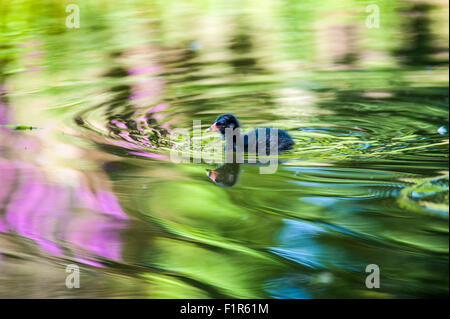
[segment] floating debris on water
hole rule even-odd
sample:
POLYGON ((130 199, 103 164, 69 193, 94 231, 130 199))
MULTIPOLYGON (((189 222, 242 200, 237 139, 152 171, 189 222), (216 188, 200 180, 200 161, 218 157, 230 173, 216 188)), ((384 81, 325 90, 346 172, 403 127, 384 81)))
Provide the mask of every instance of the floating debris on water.
POLYGON ((14 130, 34 130, 39 129, 36 127, 24 125, 0 125, 0 127, 3 127, 8 128, 14 130))

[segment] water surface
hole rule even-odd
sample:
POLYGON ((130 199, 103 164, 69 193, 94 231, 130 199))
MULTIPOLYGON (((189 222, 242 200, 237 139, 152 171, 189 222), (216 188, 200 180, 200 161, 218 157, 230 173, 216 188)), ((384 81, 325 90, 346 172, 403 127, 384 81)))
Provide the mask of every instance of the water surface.
POLYGON ((415 298, 448 296, 448 191, 448 2, 376 1, 380 8, 380 28, 366 27, 366 3, 358 1, 245 1, 126 1, 80 1, 81 28, 67 29, 65 2, 47 1, 45 6, 35 1, 1 2, 0 85, 0 297, 7 298, 355 298, 415 298), (260 174, 259 166, 246 164, 173 163, 170 159, 169 135, 176 128, 192 129, 193 120, 200 120, 206 129, 221 112, 236 114, 245 130, 263 126, 287 129, 297 145, 282 155, 276 174, 260 174), (366 289, 366 265, 378 264, 382 276, 380 289, 366 289), (81 288, 66 289, 66 265, 77 264, 81 270, 81 288), (214 183, 206 174, 214 170, 224 183, 214 183))

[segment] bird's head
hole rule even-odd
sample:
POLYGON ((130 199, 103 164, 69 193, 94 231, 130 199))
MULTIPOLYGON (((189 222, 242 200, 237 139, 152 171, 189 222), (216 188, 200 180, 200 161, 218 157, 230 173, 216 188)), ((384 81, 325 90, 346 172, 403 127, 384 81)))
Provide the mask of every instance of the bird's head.
POLYGON ((234 129, 240 127, 239 123, 235 116, 231 114, 223 114, 218 117, 215 121, 207 130, 207 132, 213 131, 217 131, 223 135, 225 135, 225 129, 228 128, 234 129))

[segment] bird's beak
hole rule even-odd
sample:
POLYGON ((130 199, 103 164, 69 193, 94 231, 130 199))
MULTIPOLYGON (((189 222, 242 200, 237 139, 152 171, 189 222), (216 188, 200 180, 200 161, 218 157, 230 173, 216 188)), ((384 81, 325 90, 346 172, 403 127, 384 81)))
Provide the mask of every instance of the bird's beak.
POLYGON ((217 175, 216 171, 212 170, 207 170, 206 173, 209 178, 213 181, 215 182, 217 175))
POLYGON ((216 123, 216 121, 214 124, 209 127, 206 131, 207 132, 214 132, 218 130, 216 123))

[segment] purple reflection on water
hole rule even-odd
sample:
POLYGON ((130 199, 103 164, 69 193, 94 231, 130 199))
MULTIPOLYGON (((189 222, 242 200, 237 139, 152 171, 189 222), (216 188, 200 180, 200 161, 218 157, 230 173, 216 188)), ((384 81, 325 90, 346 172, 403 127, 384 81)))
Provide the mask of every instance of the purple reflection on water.
POLYGON ((151 66, 147 66, 139 67, 132 69, 131 69, 127 72, 131 75, 139 74, 152 73, 160 72, 162 69, 162 68, 158 66, 153 65, 151 66))
POLYGON ((81 204, 81 208, 86 208, 95 211, 103 213, 121 219, 126 219, 127 215, 123 212, 115 196, 112 194, 106 192, 100 191, 95 194, 89 190, 85 188, 78 188, 75 192, 75 201, 81 204))
POLYGON ((160 112, 168 108, 170 106, 166 103, 162 103, 164 104, 159 104, 145 111, 145 113, 153 113, 160 112))
POLYGON ((90 215, 88 216, 71 219, 63 236, 63 240, 71 244, 75 244, 78 248, 82 247, 86 250, 78 255, 77 257, 86 259, 91 254, 116 261, 121 259, 121 250, 120 231, 124 225, 122 220, 96 215, 90 215))
MULTIPOLYGON (((6 105, 3 101, 5 89, 4 85, 0 84, 0 125, 4 125, 9 124, 11 123, 8 123, 8 120, 12 120, 10 115, 8 111, 9 111, 8 107, 6 105)), ((6 131, 6 129, 2 127, 0 127, 0 130, 2 130, 6 131)))
MULTIPOLYGON (((88 189, 80 187, 74 190, 60 185, 52 185, 47 182, 35 172, 36 168, 32 168, 28 165, 21 165, 6 161, 0 161, 0 174, 5 177, 5 183, 1 184, 0 202, 4 203, 5 211, 4 218, 0 218, 0 232, 7 233, 14 233, 34 240, 45 253, 57 256, 64 256, 63 248, 73 247, 72 252, 74 258, 81 260, 93 259, 97 256, 118 261, 121 257, 121 244, 120 231, 126 227, 127 216, 121 208, 115 196, 111 193, 101 190, 94 192, 88 189), (20 184, 13 189, 12 184, 20 184)), ((100 264, 91 260, 90 265, 100 266, 100 264)))
POLYGON ((115 125, 119 128, 124 129, 128 129, 128 127, 123 123, 117 120, 112 120, 111 123, 115 125))
POLYGON ((5 233, 7 232, 6 226, 4 224, 3 219, 0 215, 0 232, 5 233))
POLYGON ((40 66, 38 67, 31 67, 22 71, 20 71, 24 73, 31 72, 41 71, 48 68, 45 66, 40 66))
MULTIPOLYGON (((34 153, 40 151, 40 142, 37 137, 20 131, 7 130, 0 128, 0 154, 7 154, 9 159, 0 158, 0 213, 0 232, 9 234, 13 236, 19 235, 33 240, 44 253, 55 256, 71 258, 83 263, 102 268, 101 258, 110 259, 120 261, 122 253, 121 231, 127 227, 128 217, 123 211, 115 195, 107 188, 108 183, 102 180, 101 175, 96 177, 100 186, 94 187, 85 185, 71 186, 50 182, 45 175, 45 171, 34 165, 14 158, 19 158, 26 148, 30 147, 30 151, 34 153)), ((0 98, 0 124, 9 124, 13 123, 7 106, 0 98)), ((0 87, 0 97, 3 97, 4 87, 0 87)), ((83 182, 83 175, 79 174, 79 180, 83 182)))
MULTIPOLYGON (((0 232, 10 234, 12 238, 17 235, 32 239, 43 252, 50 255, 71 258, 83 263, 98 267, 102 266, 102 259, 121 261, 122 249, 121 232, 128 226, 128 217, 123 211, 117 198, 111 190, 109 178, 100 172, 78 172, 78 180, 68 185, 52 181, 46 176, 47 166, 44 170, 32 162, 34 155, 42 151, 42 141, 36 136, 27 132, 0 129, 0 153, 4 159, 0 159, 0 212, 0 232), (95 180, 94 184, 84 179, 95 180)), ((108 137, 108 142, 128 150, 131 155, 160 159, 167 158, 167 155, 150 153, 149 149, 157 148, 160 139, 170 132, 169 125, 170 121, 162 122, 165 118, 164 112, 170 105, 166 103, 161 103, 161 97, 166 84, 158 75, 162 69, 158 64, 136 65, 128 67, 128 74, 137 80, 132 85, 132 92, 128 98, 134 113, 130 119, 137 124, 137 129, 130 129, 127 119, 121 120, 114 119, 109 122, 119 130, 115 138, 108 137)), ((39 71, 43 69, 39 59, 41 55, 39 49, 41 42, 29 42, 23 46, 36 47, 36 51, 26 53, 23 58, 30 67, 25 72, 39 71)), ((0 124, 16 124, 11 115, 11 109, 5 104, 5 100, 0 100, 0 124)), ((2 98, 6 88, 0 85, 0 95, 2 98)))
POLYGON ((161 154, 157 154, 148 152, 142 152, 130 151, 129 154, 144 157, 158 159, 167 159, 167 156, 161 154))

